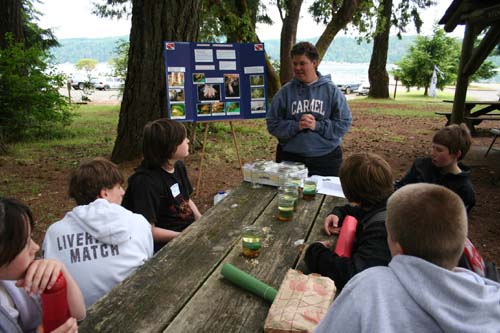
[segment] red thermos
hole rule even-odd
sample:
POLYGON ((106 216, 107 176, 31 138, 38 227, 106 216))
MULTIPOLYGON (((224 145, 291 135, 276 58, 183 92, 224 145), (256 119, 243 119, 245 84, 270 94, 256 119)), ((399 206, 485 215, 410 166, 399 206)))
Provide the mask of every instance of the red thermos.
POLYGON ((50 290, 46 290, 41 294, 43 313, 43 322, 44 332, 47 333, 51 332, 66 322, 70 317, 70 313, 67 298, 67 287, 65 279, 61 271, 56 281, 56 282, 50 290))
POLYGON ((338 256, 351 258, 353 245, 355 240, 357 224, 358 222, 356 218, 347 214, 344 219, 334 251, 338 256))

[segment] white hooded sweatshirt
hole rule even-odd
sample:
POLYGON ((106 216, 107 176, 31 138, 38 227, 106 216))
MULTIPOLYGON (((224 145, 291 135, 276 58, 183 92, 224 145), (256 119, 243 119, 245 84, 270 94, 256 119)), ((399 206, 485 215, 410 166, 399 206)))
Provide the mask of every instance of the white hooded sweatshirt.
POLYGON ((153 242, 151 226, 143 216, 133 213, 119 205, 111 203, 104 199, 98 199, 91 203, 75 207, 72 211, 68 212, 62 220, 51 225, 47 230, 43 244, 44 257, 57 259, 64 263, 76 281, 82 292, 87 308, 107 293, 116 285, 127 277, 153 255, 153 242))
POLYGON ((368 269, 354 276, 336 299, 326 315, 313 332, 319 333, 334 332, 382 332, 386 333, 397 332, 438 332, 487 333, 500 332, 500 284, 481 277, 473 272, 460 268, 450 271, 419 258, 405 255, 394 256, 388 267, 379 266, 368 269))

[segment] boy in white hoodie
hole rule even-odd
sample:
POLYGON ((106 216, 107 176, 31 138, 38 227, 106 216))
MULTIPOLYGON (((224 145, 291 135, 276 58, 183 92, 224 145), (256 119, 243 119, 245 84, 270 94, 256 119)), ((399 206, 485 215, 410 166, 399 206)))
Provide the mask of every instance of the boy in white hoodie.
POLYGON ((460 197, 445 187, 431 184, 420 183, 404 186, 390 197, 387 204, 387 238, 392 257, 388 267, 377 266, 363 271, 350 280, 314 332, 318 333, 325 332, 420 332, 500 332, 500 284, 482 277, 469 270, 456 267, 463 250, 467 229, 467 216, 465 207, 460 197))
POLYGON ((82 163, 72 174, 69 187, 69 195, 76 201, 77 205, 73 210, 67 213, 63 219, 51 225, 47 230, 43 244, 44 257, 57 259, 63 262, 74 278, 82 291, 87 309, 116 285, 127 277, 153 255, 153 242, 151 230, 151 226, 142 215, 135 214, 122 207, 121 203, 124 193, 122 186, 124 179, 121 173, 115 164, 103 158, 97 158, 87 162, 82 163))

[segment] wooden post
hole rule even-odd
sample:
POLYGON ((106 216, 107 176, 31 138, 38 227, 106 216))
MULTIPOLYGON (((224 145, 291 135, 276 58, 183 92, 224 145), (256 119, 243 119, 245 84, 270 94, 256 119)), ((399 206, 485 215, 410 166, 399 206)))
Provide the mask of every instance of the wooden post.
POLYGON ((203 145, 199 163, 198 166, 198 175, 195 192, 194 195, 195 196, 197 195, 200 187, 202 174, 202 167, 205 151, 206 144, 209 125, 208 121, 207 123, 206 121, 205 126, 204 132, 203 145))
POLYGON ((398 82, 399 78, 398 76, 394 76, 395 81, 395 85, 393 98, 396 99, 396 95, 398 82))
POLYGON ((234 143, 238 160, 240 166, 240 170, 242 173, 242 177, 243 175, 243 167, 239 152, 237 140, 233 126, 233 125, 232 121, 229 121, 233 138, 234 143))

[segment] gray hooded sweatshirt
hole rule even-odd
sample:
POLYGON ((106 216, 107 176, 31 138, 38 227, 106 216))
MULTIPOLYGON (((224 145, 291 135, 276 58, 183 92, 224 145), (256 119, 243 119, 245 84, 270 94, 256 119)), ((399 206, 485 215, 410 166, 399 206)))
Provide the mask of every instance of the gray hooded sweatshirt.
POLYGON ((459 268, 450 271, 416 257, 403 255, 398 255, 393 258, 388 267, 374 267, 357 274, 344 288, 314 332, 318 333, 329 332, 381 332, 385 333, 396 332, 452 332, 483 333, 500 332, 500 284, 481 277, 471 271, 459 268))
POLYGON ((77 206, 61 220, 51 225, 47 230, 43 244, 44 257, 57 259, 64 263, 82 291, 87 308, 128 276, 153 255, 153 242, 151 230, 151 226, 143 216, 133 213, 119 205, 111 203, 104 199, 98 199, 87 205, 77 206))

